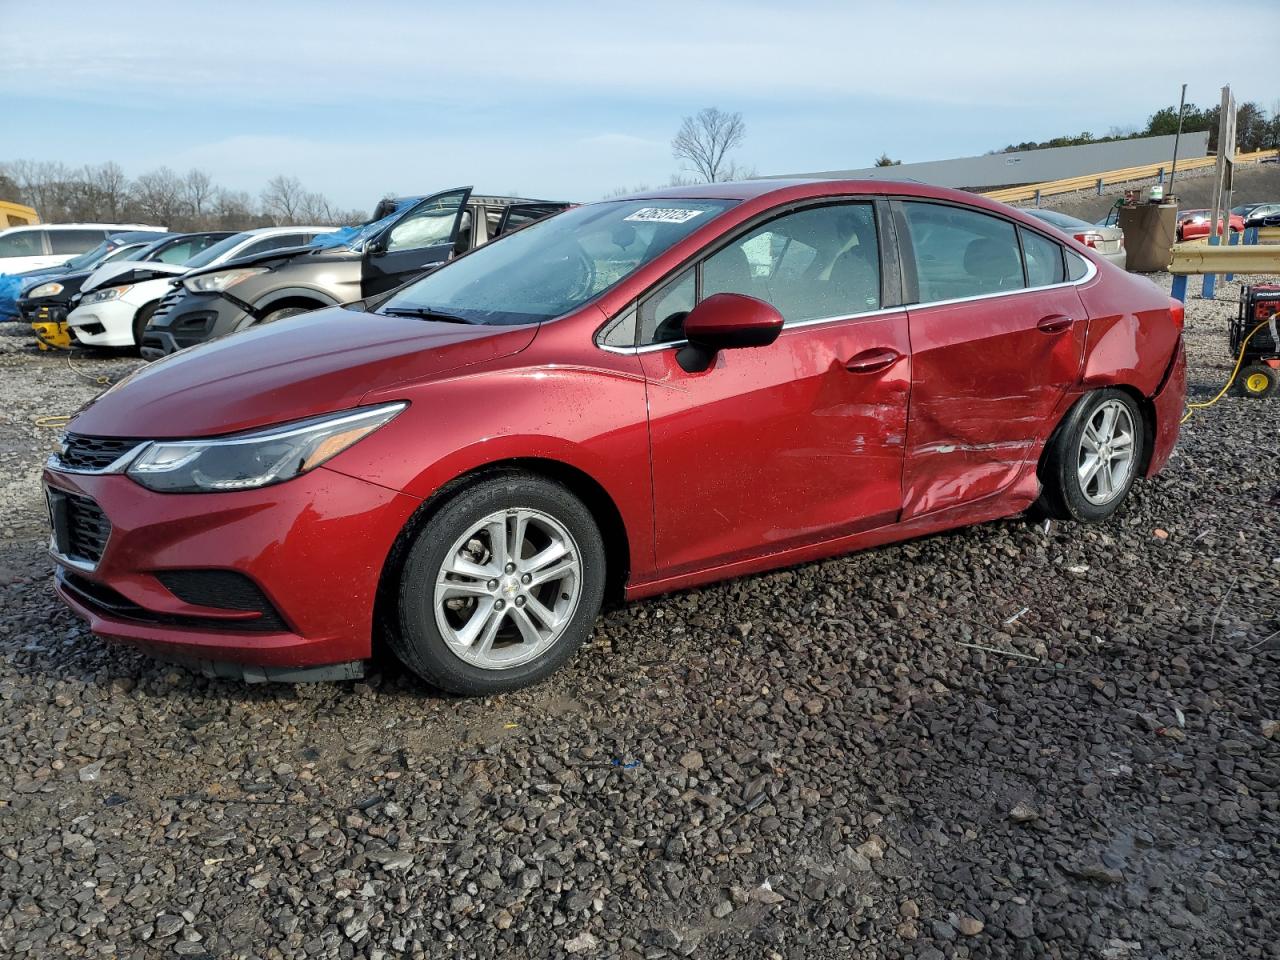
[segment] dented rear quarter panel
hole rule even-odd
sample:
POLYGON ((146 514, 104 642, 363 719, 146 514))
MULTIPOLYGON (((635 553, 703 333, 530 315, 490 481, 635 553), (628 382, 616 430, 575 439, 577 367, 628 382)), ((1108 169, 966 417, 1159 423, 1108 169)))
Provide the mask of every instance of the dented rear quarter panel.
POLYGON ((1149 399, 1162 383, 1180 339, 1181 332, 1171 318, 1168 295, 1145 277, 1133 275, 1099 262, 1099 273, 1093 280, 1079 288, 1080 297, 1089 317, 1082 386, 1086 389, 1114 386, 1131 386, 1149 399))

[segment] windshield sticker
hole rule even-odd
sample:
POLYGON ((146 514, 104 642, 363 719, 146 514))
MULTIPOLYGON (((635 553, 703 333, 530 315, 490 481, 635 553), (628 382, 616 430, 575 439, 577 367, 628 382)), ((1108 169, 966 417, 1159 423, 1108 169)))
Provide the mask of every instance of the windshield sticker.
POLYGON ((643 208, 625 217, 625 221, 655 222, 677 224, 683 224, 704 213, 705 211, 680 208, 643 208))

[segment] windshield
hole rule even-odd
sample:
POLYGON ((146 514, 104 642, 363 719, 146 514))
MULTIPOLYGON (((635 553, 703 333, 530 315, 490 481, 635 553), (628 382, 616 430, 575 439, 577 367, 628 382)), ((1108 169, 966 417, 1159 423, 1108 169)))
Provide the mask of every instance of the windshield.
POLYGON ((252 238, 254 234, 247 232, 242 232, 225 238, 210 246, 186 261, 183 265, 193 269, 209 265, 225 253, 233 249, 240 244, 252 238))
POLYGON ((346 226, 330 233, 318 235, 310 242, 309 246, 320 249, 331 249, 339 247, 346 247, 354 251, 360 251, 366 242, 379 234, 401 215, 407 208, 421 202, 421 196, 396 200, 391 212, 379 219, 371 221, 359 227, 346 226))
POLYGON ((399 292, 379 309, 387 313, 420 311, 445 314, 468 323, 503 325, 534 322, 563 315, 595 298, 733 205, 737 201, 663 199, 609 201, 574 208, 505 236, 444 267, 399 292))
POLYGON ((74 272, 88 268, 98 263, 113 246, 110 242, 105 240, 94 248, 66 262, 63 266, 67 272, 74 272))

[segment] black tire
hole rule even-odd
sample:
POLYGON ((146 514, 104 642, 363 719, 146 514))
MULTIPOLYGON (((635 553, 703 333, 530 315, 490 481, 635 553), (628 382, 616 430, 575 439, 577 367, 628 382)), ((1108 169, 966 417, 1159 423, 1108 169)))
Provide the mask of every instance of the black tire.
POLYGON ((455 694, 484 696, 521 688, 541 681, 562 666, 590 634, 603 599, 606 559, 601 533, 591 513, 580 500, 560 484, 528 474, 513 472, 482 480, 456 493, 416 531, 404 554, 394 591, 388 642, 399 661, 433 686, 455 694), (465 661, 453 651, 442 634, 436 618, 435 583, 447 556, 460 537, 493 513, 517 509, 536 510, 553 518, 568 531, 578 551, 580 570, 580 595, 564 631, 536 658, 519 665, 501 669, 484 668, 465 661))
POLYGON ((1276 395, 1280 390, 1280 371, 1263 363, 1255 363, 1244 367, 1239 372, 1235 381, 1236 392, 1241 396, 1256 399, 1262 399, 1276 395))
POLYGON ((1128 393, 1113 388, 1090 392, 1075 404, 1051 437, 1041 460, 1039 472, 1042 489, 1036 512, 1055 519, 1095 522, 1109 518, 1124 501, 1138 475, 1144 451, 1146 425, 1139 406, 1128 393), (1083 436, 1091 421, 1104 406, 1119 403, 1127 412, 1131 429, 1131 455, 1127 476, 1121 484, 1113 488, 1105 502, 1097 502, 1101 493, 1096 487, 1092 494, 1082 485, 1079 472, 1083 436))
POLYGON ((140 350, 147 325, 154 314, 158 303, 153 303, 142 306, 135 314, 132 327, 134 348, 140 350))

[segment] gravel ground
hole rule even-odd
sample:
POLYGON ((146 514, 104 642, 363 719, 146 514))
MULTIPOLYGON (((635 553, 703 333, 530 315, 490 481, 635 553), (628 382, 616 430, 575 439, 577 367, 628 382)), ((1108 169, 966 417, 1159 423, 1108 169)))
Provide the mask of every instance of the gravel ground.
MULTIPOLYGON (((510 954, 529 957, 1222 958, 1280 957, 1280 680, 1280 474, 1276 474, 1279 403, 1228 399, 1191 420, 1172 465, 1107 525, 1039 524, 1020 518, 627 606, 602 616, 594 640, 552 682, 517 694, 473 702, 440 697, 389 664, 364 682, 293 687, 213 682, 96 640, 52 597, 37 470, 57 431, 35 425, 41 414, 67 413, 137 361, 35 354, 11 324, 0 345, 0 955, 48 957, 462 957, 510 954)), ((1231 304, 1190 301, 1191 392, 1207 398, 1227 374, 1224 323, 1231 304)))

